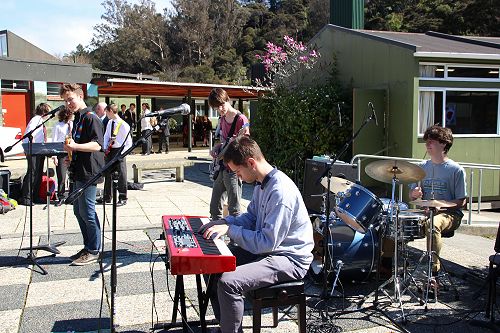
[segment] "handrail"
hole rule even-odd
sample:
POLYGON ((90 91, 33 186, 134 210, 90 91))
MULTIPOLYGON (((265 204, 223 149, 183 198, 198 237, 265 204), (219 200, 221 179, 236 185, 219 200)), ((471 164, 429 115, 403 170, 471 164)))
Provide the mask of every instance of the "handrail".
MULTIPOLYGON (((464 162, 460 162, 456 162, 463 167, 471 170, 470 174, 469 187, 469 197, 468 214, 469 218, 467 223, 470 225, 471 224, 472 202, 473 180, 474 170, 479 170, 479 174, 477 210, 477 214, 481 213, 480 212, 480 208, 482 195, 482 186, 483 170, 500 170, 500 165, 490 164, 485 164, 464 162)), ((351 159, 350 164, 357 164, 357 180, 360 181, 361 179, 361 164, 362 160, 368 159, 397 160, 410 162, 415 163, 421 162, 426 160, 421 159, 398 157, 363 154, 357 154, 351 159)), ((400 200, 402 195, 401 191, 402 189, 402 184, 400 184, 400 200)))

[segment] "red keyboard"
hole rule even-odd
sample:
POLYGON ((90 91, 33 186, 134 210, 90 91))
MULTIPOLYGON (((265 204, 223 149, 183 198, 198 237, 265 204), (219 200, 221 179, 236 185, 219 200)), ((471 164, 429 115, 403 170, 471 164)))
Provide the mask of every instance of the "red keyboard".
POLYGON ((236 260, 223 240, 219 239, 215 240, 203 238, 202 234, 198 233, 199 227, 211 221, 207 217, 176 215, 166 215, 161 217, 165 233, 166 249, 169 260, 171 275, 205 274, 220 273, 230 271, 236 270, 236 260))

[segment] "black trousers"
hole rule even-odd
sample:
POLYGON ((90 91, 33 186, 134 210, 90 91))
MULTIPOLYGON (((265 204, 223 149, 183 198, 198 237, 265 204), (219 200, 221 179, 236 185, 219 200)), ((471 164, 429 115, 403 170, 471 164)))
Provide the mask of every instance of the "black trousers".
POLYGON ((22 199, 26 200, 30 199, 29 186, 30 179, 29 177, 31 169, 33 172, 33 181, 32 185, 33 195, 33 201, 38 202, 42 202, 44 199, 39 198, 39 192, 42 179, 42 175, 44 166, 45 156, 34 156, 31 159, 30 156, 27 156, 27 172, 23 180, 22 187, 22 199))
MULTIPOLYGON (((152 136, 149 136, 142 145, 142 154, 149 154, 151 153, 152 145, 152 136)), ((151 130, 147 129, 148 130, 144 130, 141 132, 142 136, 144 136, 151 132, 151 130)))
POLYGON ((57 191, 58 195, 58 199, 64 198, 65 197, 67 173, 67 167, 65 163, 65 158, 66 160, 67 156, 57 156, 58 164, 56 167, 56 172, 58 184, 58 187, 57 191))
POLYGON ((160 153, 163 149, 163 144, 165 144, 165 151, 168 152, 169 152, 169 135, 165 135, 163 131, 161 131, 159 137, 159 147, 158 151, 160 151, 160 153))
MULTIPOLYGON (((119 200, 127 200, 127 176, 126 159, 124 156, 117 166, 118 178, 118 188, 119 200)), ((110 173, 105 176, 104 193, 104 199, 107 201, 112 198, 112 178, 110 173)), ((106 157, 106 163, 111 160, 114 156, 118 154, 121 148, 112 148, 109 153, 106 157)))

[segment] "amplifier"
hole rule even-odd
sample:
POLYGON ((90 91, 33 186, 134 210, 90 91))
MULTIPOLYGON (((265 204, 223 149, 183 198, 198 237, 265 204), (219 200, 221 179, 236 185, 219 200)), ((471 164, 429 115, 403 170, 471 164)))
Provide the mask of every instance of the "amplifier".
MULTIPOLYGON (((307 159, 305 163, 302 196, 307 209, 313 213, 321 213, 322 198, 320 195, 324 193, 324 188, 318 180, 324 172, 327 166, 331 165, 331 162, 324 160, 307 159)), ((357 165, 340 162, 336 162, 331 169, 332 176, 337 177, 345 178, 353 182, 357 181, 357 165)), ((333 193, 330 197, 330 207, 333 207, 334 203, 333 193)))

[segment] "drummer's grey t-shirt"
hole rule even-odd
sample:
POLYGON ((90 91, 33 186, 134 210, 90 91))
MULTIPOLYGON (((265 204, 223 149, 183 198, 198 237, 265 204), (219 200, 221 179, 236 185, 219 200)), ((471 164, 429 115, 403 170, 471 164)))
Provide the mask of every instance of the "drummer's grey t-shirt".
MULTIPOLYGON (((450 159, 440 164, 435 164, 430 160, 417 164, 425 171, 426 175, 421 182, 421 184, 423 195, 422 199, 427 200, 435 199, 436 200, 445 200, 447 201, 466 198, 466 189, 465 170, 457 163, 450 159), (432 191, 435 194, 432 196, 432 191)), ((417 184, 411 184, 410 189, 416 188, 417 184)))

